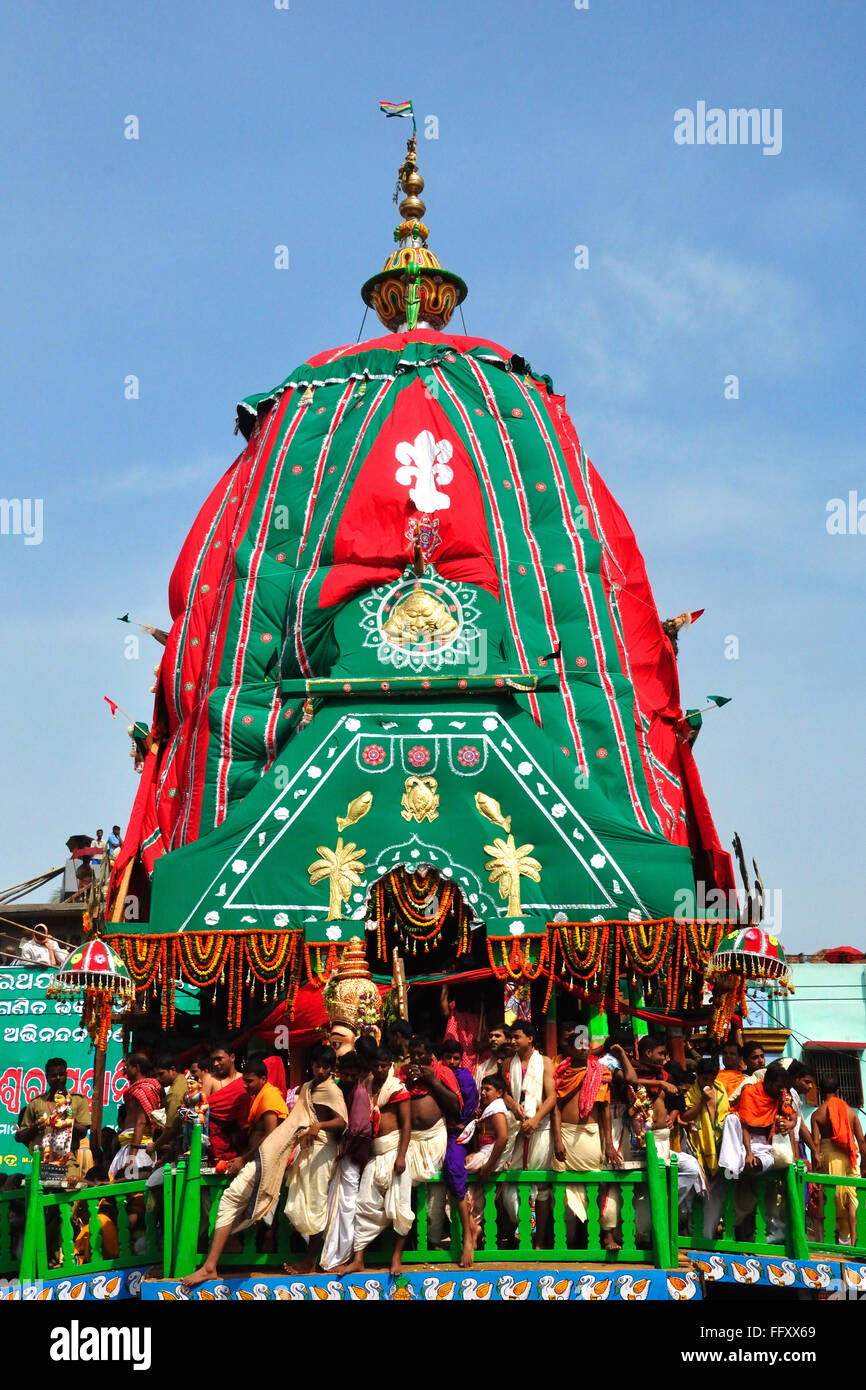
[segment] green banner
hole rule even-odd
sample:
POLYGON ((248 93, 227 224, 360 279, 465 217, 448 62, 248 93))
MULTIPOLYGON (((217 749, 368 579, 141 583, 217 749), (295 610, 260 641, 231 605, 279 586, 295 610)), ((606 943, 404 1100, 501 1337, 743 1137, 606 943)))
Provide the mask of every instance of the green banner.
MULTIPOLYGON (((93 1048, 87 1033, 80 1027, 80 1001, 47 999, 46 992, 55 971, 45 968, 0 967, 0 1171, 8 1173, 30 1168, 30 1152, 14 1139, 20 1113, 29 1101, 46 1090, 45 1063, 49 1058, 61 1056, 67 1061, 69 1086, 91 1100, 93 1079, 93 1048)), ((116 1125, 117 1103, 127 1083, 121 1071, 121 1027, 119 1022, 109 1035, 104 1094, 104 1124, 116 1125)))

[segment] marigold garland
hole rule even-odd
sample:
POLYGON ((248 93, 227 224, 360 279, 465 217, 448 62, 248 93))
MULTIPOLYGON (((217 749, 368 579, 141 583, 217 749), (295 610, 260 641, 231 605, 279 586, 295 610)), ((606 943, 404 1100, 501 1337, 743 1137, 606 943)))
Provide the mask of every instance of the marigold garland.
POLYGON ((387 960, 387 932, 389 928, 397 931, 408 954, 418 954, 419 943, 427 953, 432 945, 441 944, 443 929, 449 916, 455 921, 457 929, 456 956, 460 956, 470 950, 470 915, 455 884, 436 875, 421 875, 398 866, 377 882, 372 893, 371 913, 376 919, 376 948, 379 959, 387 960), (432 915, 427 915, 424 910, 438 893, 438 906, 432 915))
POLYGON ((326 983, 338 965, 342 954, 333 943, 325 944, 315 944, 305 943, 304 953, 308 982, 314 985, 326 983), (315 954, 315 964, 312 962, 315 954), (325 958, 323 962, 323 951, 325 958))
POLYGON ((548 966, 550 954, 547 938, 543 937, 530 937, 523 940, 516 936, 512 941, 501 939, 488 939, 487 944, 489 961, 495 977, 500 980, 507 979, 532 981, 538 979, 548 966), (540 948, 537 960, 533 963, 532 948, 536 945, 540 948))
POLYGON ((666 921, 637 923, 630 929, 622 929, 622 943, 625 955, 637 972, 646 977, 651 977, 660 972, 672 943, 674 932, 673 923, 666 921))
POLYGON ((89 987, 85 993, 81 1020, 82 1026, 88 1033, 96 1049, 104 1052, 107 1048, 108 1035, 111 1027, 111 1019, 113 1003, 113 990, 109 988, 97 988, 89 987))
POLYGON ((583 980, 605 973, 610 935, 600 924, 563 924, 556 926, 554 938, 562 953, 564 964, 572 975, 583 980))
POLYGON ((238 1027, 242 1021, 244 1000, 252 995, 244 985, 245 968, 249 987, 251 974, 262 984, 265 998, 270 985, 272 998, 276 998, 278 987, 285 990, 289 1017, 293 1012, 303 960, 301 931, 230 934, 208 932, 156 937, 118 936, 107 939, 125 960, 143 1008, 148 1009, 158 993, 162 1027, 167 1029, 174 1025, 176 1009, 175 998, 176 980, 181 974, 198 989, 213 987, 215 1003, 218 984, 227 985, 227 1026, 238 1027))

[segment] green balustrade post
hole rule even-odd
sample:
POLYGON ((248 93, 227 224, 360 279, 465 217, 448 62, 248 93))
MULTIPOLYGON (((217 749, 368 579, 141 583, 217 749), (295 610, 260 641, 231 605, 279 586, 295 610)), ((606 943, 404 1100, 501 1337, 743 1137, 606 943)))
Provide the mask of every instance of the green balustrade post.
POLYGON ((660 1268, 670 1268, 672 1261, 669 1232, 671 1217, 668 1210, 665 1188, 665 1169, 658 1157, 654 1137, 649 1129, 646 1134, 647 1172, 652 1232, 652 1245, 655 1264, 660 1268))
POLYGON ((805 1225, 805 1215, 803 1201, 803 1164, 799 1163, 786 1168, 788 1249, 793 1258, 805 1261, 809 1256, 805 1225))
POLYGON ((164 1166, 163 1191, 163 1245, 162 1260, 163 1272, 166 1277, 170 1277, 173 1257, 174 1203, 174 1180, 172 1170, 171 1159, 164 1166))
POLYGON ((41 1192, 39 1176, 39 1158, 38 1152, 33 1156, 29 1181, 26 1189, 25 1208, 25 1224, 20 1265, 20 1281, 34 1281, 37 1277, 37 1228, 39 1220, 45 1222, 41 1202, 41 1192))
POLYGON ((181 1164, 178 1168, 178 1178, 181 1188, 180 1212, 174 1256, 173 1276, 181 1277, 192 1272, 196 1268, 201 1208, 201 1167, 202 1137, 201 1126, 195 1125, 192 1130, 190 1152, 185 1174, 181 1178, 181 1164))
POLYGON ((678 1169, 678 1162, 677 1155, 672 1152, 668 1176, 667 1193, 669 1242, 671 1262, 678 1261, 678 1254, 680 1246, 679 1235, 678 1169))

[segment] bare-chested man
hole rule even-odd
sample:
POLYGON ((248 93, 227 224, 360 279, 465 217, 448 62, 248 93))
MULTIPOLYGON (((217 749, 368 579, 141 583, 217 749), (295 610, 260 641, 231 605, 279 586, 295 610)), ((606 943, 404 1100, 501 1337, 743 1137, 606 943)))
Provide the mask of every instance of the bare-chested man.
MULTIPOLYGON (((820 1154, 820 1170, 834 1176, 847 1177, 860 1175, 866 1165, 866 1145, 858 1114, 839 1097, 839 1081, 835 1075, 828 1075, 819 1082, 821 1102, 812 1115, 812 1138, 814 1147, 820 1154)), ((837 1239, 843 1244, 857 1245, 857 1222, 858 1196, 855 1187, 837 1186, 835 1192, 837 1239)))
POLYGON ((461 1105, 459 1087, 453 1073, 433 1057, 430 1041, 425 1036, 414 1035, 409 1044, 410 1063, 402 1072, 402 1078, 410 1096, 411 1112, 411 1138, 407 1153, 407 1165, 413 1187, 427 1182, 441 1171, 447 1146, 446 1115, 456 1117, 461 1105))
MULTIPOLYGON (((623 1161, 613 1142, 609 1098, 610 1072, 590 1053, 585 1029, 579 1028, 571 1034, 566 1053, 555 1072, 556 1105, 552 1113, 554 1144, 554 1164, 560 1171, 597 1172, 606 1166, 619 1168, 623 1161)), ((600 1224, 604 1248, 615 1251, 622 1248, 615 1235, 618 1217, 617 1204, 609 1198, 605 1188, 599 1192, 600 1224)), ((582 1185, 568 1185, 566 1192, 566 1208, 581 1222, 587 1221, 586 1188, 582 1185)))
POLYGON ((333 1271, 338 1275, 363 1271, 365 1267, 365 1250, 390 1223, 395 1230, 395 1244, 390 1272, 394 1277, 402 1272, 402 1250, 414 1219, 411 1197, 411 1180, 406 1161, 411 1132, 411 1101, 403 1083, 393 1076, 390 1051, 379 1047, 375 1054, 372 1078, 373 1115, 378 1115, 378 1133, 373 1142, 372 1156, 363 1171, 356 1204, 353 1258, 333 1271))

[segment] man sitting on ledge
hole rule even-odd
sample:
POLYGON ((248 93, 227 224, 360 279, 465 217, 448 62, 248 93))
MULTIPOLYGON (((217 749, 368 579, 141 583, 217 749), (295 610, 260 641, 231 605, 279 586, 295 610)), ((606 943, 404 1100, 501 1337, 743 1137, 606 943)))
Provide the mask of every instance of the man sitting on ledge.
POLYGON ((256 1188, 258 1170, 255 1157, 264 1140, 288 1115, 287 1107, 276 1087, 267 1082, 267 1068, 262 1061, 250 1061, 243 1070, 243 1083, 250 1100, 248 1120, 249 1130, 249 1144, 245 1153, 228 1161, 226 1171, 234 1177, 220 1199, 213 1239, 206 1261, 199 1269, 182 1280, 184 1287, 191 1287, 217 1277, 218 1262, 231 1235, 251 1225, 247 1212, 256 1188))

